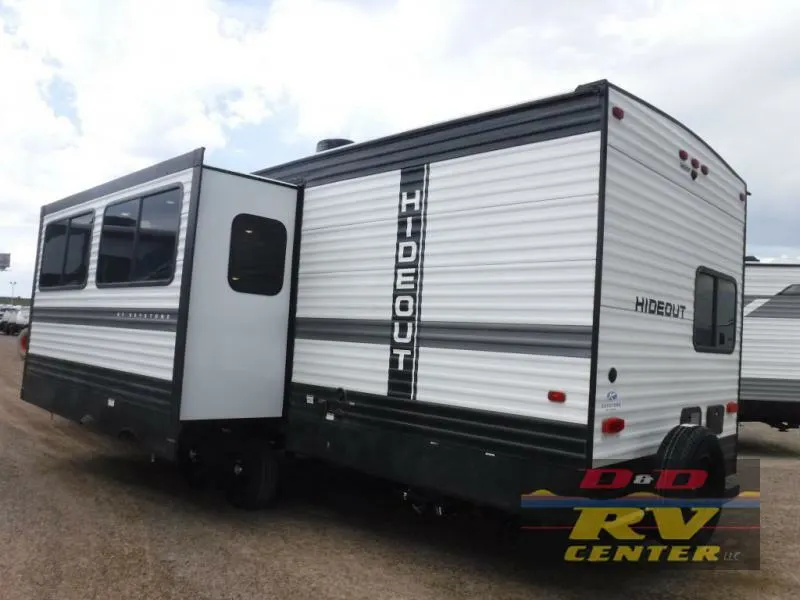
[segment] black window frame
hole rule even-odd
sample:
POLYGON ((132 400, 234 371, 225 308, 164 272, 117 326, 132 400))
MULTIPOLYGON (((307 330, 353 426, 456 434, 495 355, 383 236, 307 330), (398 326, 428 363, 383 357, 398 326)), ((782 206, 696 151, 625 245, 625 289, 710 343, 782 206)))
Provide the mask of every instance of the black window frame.
POLYGON ((231 290, 237 293, 267 297, 276 297, 283 291, 287 268, 286 261, 289 250, 289 233, 287 227, 282 221, 273 218, 246 212, 237 213, 231 221, 229 236, 229 243, 228 247, 229 255, 227 273, 227 281, 231 290), (238 281, 232 278, 232 273, 234 266, 234 235, 238 220, 243 218, 246 219, 257 219, 277 223, 282 227, 283 235, 283 260, 280 279, 280 284, 274 292, 270 293, 266 293, 249 289, 241 289, 238 281))
POLYGON ((693 304, 692 338, 694 350, 699 353, 721 354, 732 355, 736 349, 739 311, 739 292, 737 283, 734 277, 703 266, 697 268, 695 274, 693 304), (734 291, 734 310, 733 333, 729 348, 716 345, 710 346, 697 343, 696 325, 697 321, 697 287, 698 279, 701 274, 711 277, 714 281, 713 292, 712 319, 713 332, 712 339, 718 340, 717 320, 718 298, 718 281, 723 280, 733 285, 734 291))
POLYGON ((94 239, 94 231, 96 216, 96 209, 86 209, 82 211, 52 220, 43 225, 41 254, 36 281, 36 291, 44 293, 55 291, 82 290, 88 286, 91 257, 91 250, 94 239), (47 241, 47 228, 53 225, 62 223, 66 223, 64 252, 61 263, 60 281, 64 280, 64 271, 68 255, 69 245, 69 238, 72 221, 91 215, 89 243, 84 250, 84 258, 86 270, 82 283, 78 284, 73 283, 42 286, 41 281, 47 241))
POLYGON ((171 277, 155 280, 114 282, 102 283, 97 281, 97 268, 95 275, 95 285, 98 289, 119 288, 131 288, 168 286, 174 281, 176 274, 177 259, 180 240, 183 207, 185 192, 183 184, 175 183, 148 190, 139 194, 129 196, 109 203, 103 207, 103 212, 99 235, 97 267, 99 268, 103 247, 103 229, 107 213, 110 208, 132 201, 138 201, 138 211, 133 243, 131 264, 129 274, 129 278, 135 269, 136 257, 141 226, 141 219, 143 203, 147 198, 175 190, 179 191, 178 214, 178 226, 173 255, 171 277))

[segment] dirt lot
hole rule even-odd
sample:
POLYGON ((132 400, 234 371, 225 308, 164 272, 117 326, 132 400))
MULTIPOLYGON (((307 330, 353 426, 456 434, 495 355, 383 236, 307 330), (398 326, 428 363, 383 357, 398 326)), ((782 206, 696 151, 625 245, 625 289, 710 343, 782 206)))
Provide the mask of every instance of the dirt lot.
POLYGON ((288 499, 271 511, 244 514, 228 507, 216 493, 191 493, 168 467, 154 464, 117 442, 107 440, 17 400, 22 366, 14 351, 14 339, 0 336, 0 599, 191 598, 405 599, 492 598, 642 598, 788 598, 797 596, 800 535, 798 512, 800 432, 779 433, 760 426, 742 428, 742 451, 762 458, 762 569, 758 572, 678 572, 610 574, 600 570, 580 574, 536 569, 531 557, 512 550, 480 524, 427 526, 407 510, 363 496, 306 483, 291 490, 288 499))

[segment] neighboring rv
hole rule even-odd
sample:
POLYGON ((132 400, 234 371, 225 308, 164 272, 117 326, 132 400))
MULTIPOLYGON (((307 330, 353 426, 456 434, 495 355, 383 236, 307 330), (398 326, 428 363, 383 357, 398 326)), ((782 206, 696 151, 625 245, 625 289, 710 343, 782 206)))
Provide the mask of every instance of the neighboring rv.
POLYGON ((745 286, 742 373, 739 422, 761 422, 783 431, 800 427, 800 262, 777 261, 773 262, 760 261, 755 257, 748 257, 745 268, 745 286))
POLYGON ((717 153, 684 125, 604 80, 558 96, 362 143, 324 141, 315 155, 246 176, 208 166, 200 149, 43 207, 23 396, 29 403, 115 435, 133 436, 158 456, 177 461, 188 471, 225 474, 231 501, 240 506, 261 507, 273 498, 283 453, 315 457, 398 482, 423 493, 516 511, 522 494, 541 488, 559 491, 566 473, 593 466, 624 465, 643 469, 706 466, 711 474, 703 495, 721 495, 735 490, 746 184, 717 153), (213 326, 221 306, 226 309, 225 327, 213 326))

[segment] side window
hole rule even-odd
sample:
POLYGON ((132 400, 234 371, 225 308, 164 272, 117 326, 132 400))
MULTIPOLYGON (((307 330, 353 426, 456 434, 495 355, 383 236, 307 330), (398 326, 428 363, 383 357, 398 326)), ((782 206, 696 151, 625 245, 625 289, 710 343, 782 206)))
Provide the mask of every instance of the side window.
POLYGON ((104 214, 98 259, 97 275, 96 279, 99 286, 151 283, 168 283, 173 278, 179 229, 182 192, 179 187, 107 206, 104 214))
POLYGON ((239 214, 233 220, 231 228, 228 273, 228 283, 235 292, 271 296, 277 295, 283 287, 288 234, 285 227, 280 221, 249 214, 239 214))
POLYGON ((86 284, 88 273, 94 216, 92 211, 50 223, 45 228, 44 239, 39 278, 39 290, 68 287, 80 287, 86 284))
POLYGON ((697 271, 695 283, 694 318, 693 340, 697 352, 732 353, 734 348, 735 340, 737 298, 736 284, 732 278, 702 268, 697 271))

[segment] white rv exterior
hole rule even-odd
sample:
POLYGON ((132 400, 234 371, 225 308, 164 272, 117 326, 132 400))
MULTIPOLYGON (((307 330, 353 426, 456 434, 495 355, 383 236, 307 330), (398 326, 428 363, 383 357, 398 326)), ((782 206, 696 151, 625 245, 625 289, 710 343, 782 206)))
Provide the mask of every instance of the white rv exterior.
MULTIPOLYGON (((207 167, 200 150, 43 208, 42 229, 85 214, 90 219, 83 279, 74 280, 65 268, 54 276, 64 289, 35 289, 23 397, 76 420, 101 422, 108 431, 133 433, 165 457, 227 454, 236 446, 236 474, 254 469, 264 478, 264 447, 319 457, 441 494, 512 509, 523 492, 546 486, 563 470, 612 464, 655 464, 669 437, 690 423, 713 436, 721 475, 735 472, 737 392, 739 385, 746 184, 693 132, 651 106, 603 81, 567 94, 369 142, 345 145, 247 176, 207 167), (126 244, 146 244, 142 232, 129 239, 115 232, 151 196, 179 189, 174 225, 174 260, 158 274, 128 264, 126 244), (109 284, 98 281, 114 264, 145 278, 109 284), (213 325, 222 306, 228 316, 224 329, 213 325), (138 199, 126 213, 113 207, 138 199)), ((50 254, 42 240, 36 279, 50 254)), ((257 496, 272 484, 262 481, 247 489, 257 496)))
POLYGON ((783 430, 800 427, 800 263, 783 261, 773 262, 746 262, 745 269, 745 294, 741 392, 740 397, 740 422, 762 422, 783 430))

